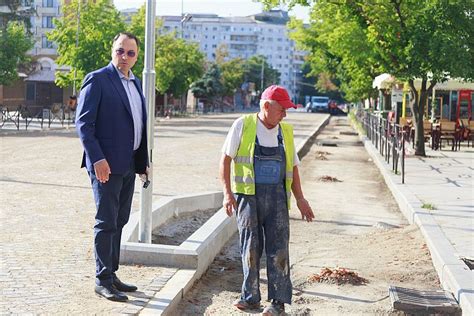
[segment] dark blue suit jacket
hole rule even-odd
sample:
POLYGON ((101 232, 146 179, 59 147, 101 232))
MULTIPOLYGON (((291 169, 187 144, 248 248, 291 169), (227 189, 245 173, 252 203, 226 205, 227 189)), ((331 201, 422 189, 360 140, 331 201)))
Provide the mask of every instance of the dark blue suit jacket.
POLYGON ((109 65, 86 75, 80 92, 76 114, 76 129, 84 149, 84 153, 81 167, 86 167, 88 171, 94 171, 93 163, 105 158, 109 164, 112 174, 124 174, 130 167, 134 159, 135 173, 144 174, 148 163, 146 124, 146 112, 145 101, 139 81, 137 78, 135 84, 142 98, 143 130, 141 143, 135 154, 133 149, 134 137, 134 128, 131 110, 127 95, 120 78, 114 66, 111 62, 109 65))

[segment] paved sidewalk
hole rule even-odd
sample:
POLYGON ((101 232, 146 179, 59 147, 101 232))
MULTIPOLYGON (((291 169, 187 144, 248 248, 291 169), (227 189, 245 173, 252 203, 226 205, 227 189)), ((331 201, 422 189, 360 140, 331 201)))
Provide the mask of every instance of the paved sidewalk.
POLYGON ((401 177, 393 174, 390 168, 383 160, 370 141, 365 141, 366 147, 384 175, 386 181, 408 220, 417 224, 422 232, 431 252, 433 263, 439 275, 441 283, 445 289, 451 291, 460 304, 464 315, 474 315, 474 272, 460 258, 474 259, 474 149, 463 147, 461 151, 454 152, 447 150, 433 151, 427 147, 427 157, 410 156, 406 158, 405 169, 405 184, 401 184, 401 177))

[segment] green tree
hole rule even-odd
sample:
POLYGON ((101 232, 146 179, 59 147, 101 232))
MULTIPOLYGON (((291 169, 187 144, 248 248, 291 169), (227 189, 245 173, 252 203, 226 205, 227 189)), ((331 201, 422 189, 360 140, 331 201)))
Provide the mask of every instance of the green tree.
POLYGON ((224 44, 219 46, 216 50, 216 63, 220 69, 221 75, 221 81, 223 88, 222 96, 230 96, 235 93, 236 89, 240 87, 244 80, 244 67, 245 61, 241 58, 236 58, 228 60, 229 52, 228 54, 227 46, 224 44))
MULTIPOLYGON (((474 1, 465 1, 427 0, 423 1, 409 0, 383 0, 377 1, 355 0, 336 1, 330 0, 262 0, 268 7, 284 3, 292 5, 297 3, 312 6, 312 24, 318 21, 324 21, 328 23, 335 18, 341 23, 349 26, 352 33, 357 35, 351 54, 336 53, 336 59, 350 59, 349 66, 356 68, 357 61, 365 61, 363 65, 373 65, 374 70, 387 72, 409 84, 411 97, 410 106, 414 115, 416 140, 416 155, 425 156, 423 129, 423 120, 428 97, 436 83, 445 81, 449 78, 459 78, 470 79, 474 78, 474 1), (421 79, 421 87, 415 87, 415 79, 421 79)), ((334 41, 347 42, 347 39, 338 36, 334 38, 317 38, 315 46, 321 44, 334 45, 334 41)), ((359 69, 360 74, 357 78, 357 82, 368 82, 372 80, 374 71, 359 69)), ((341 85, 351 83, 340 75, 341 85)))
POLYGON ((33 47, 33 42, 23 22, 19 21, 10 21, 5 28, 0 28, 0 85, 9 85, 18 79, 18 67, 26 63, 31 59, 25 53, 33 47))
POLYGON ((204 72, 204 56, 199 50, 198 45, 186 43, 183 39, 176 39, 172 33, 164 35, 158 37, 156 41, 156 87, 162 93, 170 93, 176 96, 180 96, 186 92, 192 83, 200 78, 204 72))
POLYGON ((309 74, 312 72, 310 63, 307 62, 303 64, 302 71, 302 76, 301 81, 298 81, 298 85, 300 85, 300 99, 303 100, 303 96, 307 96, 324 95, 328 96, 332 100, 336 100, 340 102, 345 102, 344 94, 340 88, 340 82, 329 74, 324 72, 319 74, 317 78, 309 74))
POLYGON ((241 86, 244 80, 244 67, 245 61, 240 58, 236 58, 225 62, 219 65, 221 72, 221 80, 223 87, 223 96, 230 96, 234 94, 237 88, 241 86))
POLYGON ((55 19, 55 29, 48 34, 48 39, 57 43, 58 58, 56 62, 61 65, 66 65, 71 67, 71 71, 66 73, 62 72, 56 72, 56 84, 61 87, 71 86, 74 82, 74 72, 77 71, 76 78, 76 85, 79 86, 86 74, 92 71, 105 66, 111 59, 111 53, 112 41, 115 35, 120 32, 125 30, 125 24, 118 10, 107 0, 88 1, 72 0, 69 4, 63 6, 63 15, 60 19, 55 19), (78 12, 80 16, 78 39, 79 44, 76 48, 76 35, 78 28, 78 12))
POLYGON ((251 82, 255 83, 255 89, 261 92, 268 86, 279 82, 280 75, 279 71, 273 68, 266 60, 264 56, 259 55, 257 56, 253 56, 245 61, 244 68, 244 80, 247 82, 251 82), (263 76, 263 89, 261 84, 262 80, 262 74, 263 76), (263 74, 262 71, 262 65, 263 67, 263 74))
POLYGON ((0 15, 0 28, 5 29, 9 22, 15 21, 22 22, 25 26, 29 34, 31 34, 30 30, 31 26, 30 18, 35 12, 33 5, 29 6, 28 5, 24 6, 22 4, 23 0, 7 0, 1 5, 6 5, 7 9, 5 10, 1 10, 0 15))
POLYGON ((137 13, 132 16, 130 25, 128 27, 128 32, 132 33, 138 38, 140 42, 139 49, 139 54, 136 62, 133 68, 133 72, 136 77, 142 78, 143 69, 144 69, 145 45, 145 21, 146 7, 144 4, 138 11, 137 13))
POLYGON ((190 88, 192 92, 196 97, 201 98, 205 100, 207 106, 215 106, 218 97, 222 96, 223 88, 221 81, 221 74, 218 65, 213 63, 209 67, 205 73, 204 73, 203 77, 193 83, 190 88))
POLYGON ((309 75, 317 78, 317 89, 332 94, 337 90, 344 94, 345 98, 350 101, 357 101, 376 95, 376 91, 372 87, 372 80, 378 73, 376 58, 373 48, 367 41, 364 32, 353 22, 347 21, 346 15, 336 11, 334 6, 314 6, 311 14, 311 23, 307 28, 301 21, 292 20, 289 26, 295 30, 290 35, 302 49, 309 51, 307 59, 311 69, 309 75))

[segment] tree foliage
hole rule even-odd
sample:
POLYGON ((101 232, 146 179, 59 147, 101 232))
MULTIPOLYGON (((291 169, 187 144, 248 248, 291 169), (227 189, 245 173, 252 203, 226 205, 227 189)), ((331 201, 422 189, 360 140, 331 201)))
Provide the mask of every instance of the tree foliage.
POLYGON ((31 35, 30 29, 31 25, 30 17, 36 12, 33 6, 22 6, 22 0, 6 0, 3 5, 5 5, 9 9, 5 10, 4 9, 0 11, 0 28, 6 29, 9 22, 15 21, 20 22, 25 25, 26 29, 27 29, 27 33, 31 35))
POLYGON ((0 12, 0 85, 7 85, 11 84, 18 79, 18 69, 27 64, 30 60, 26 53, 33 47, 34 43, 32 38, 30 16, 35 12, 32 7, 21 8, 21 0, 9 0, 5 2, 7 9, 0 12))
POLYGON ((268 86, 279 82, 280 75, 279 71, 273 68, 266 60, 264 56, 259 55, 257 56, 253 56, 245 61, 244 68, 244 82, 251 82, 255 83, 255 89, 261 92, 268 86), (262 85, 262 74, 263 76, 263 88, 262 85), (263 68, 263 75, 262 72, 262 66, 263 68))
POLYGON ((427 99, 436 83, 445 81, 449 78, 473 79, 474 75, 474 2, 458 0, 449 1, 443 0, 381 0, 377 1, 355 0, 262 0, 266 5, 271 6, 284 3, 291 5, 300 4, 311 6, 311 22, 307 32, 300 32, 301 41, 311 52, 310 61, 316 72, 324 68, 341 81, 341 89, 347 90, 348 96, 355 98, 360 92, 360 97, 364 97, 364 87, 368 87, 376 74, 388 72, 400 80, 408 83, 410 87, 411 99, 410 103, 416 124, 416 155, 425 155, 422 123, 427 99), (421 88, 415 87, 415 79, 421 79, 421 88))
POLYGON ((223 88, 222 92, 223 96, 231 96, 235 93, 236 89, 242 85, 244 78, 244 67, 245 61, 241 58, 228 59, 229 54, 227 48, 225 44, 219 46, 216 50, 216 63, 219 67, 221 74, 221 81, 223 88))
POLYGON ((56 72, 56 84, 61 87, 71 86, 74 81, 74 70, 77 70, 76 80, 76 84, 80 85, 85 75, 92 71, 105 66, 111 59, 112 40, 116 34, 126 29, 125 24, 118 10, 107 0, 87 1, 73 0, 68 4, 63 6, 63 15, 60 19, 55 19, 55 29, 48 34, 48 39, 57 43, 58 58, 56 62, 61 65, 66 65, 71 67, 71 72, 56 72), (78 38, 79 45, 76 48, 76 33, 78 28, 77 21, 78 12, 80 12, 80 18, 78 38), (80 11, 78 7, 80 4, 80 11))
POLYGON ((221 73, 217 64, 214 63, 209 66, 207 70, 201 78, 193 83, 190 88, 193 94, 197 97, 206 99, 207 104, 215 104, 217 99, 222 96, 223 90, 223 86, 221 82, 221 73))
POLYGON ((33 42, 31 36, 28 32, 26 27, 22 21, 10 21, 5 28, 0 28, 0 85, 9 85, 18 79, 18 67, 29 61, 29 57, 25 54, 33 47, 33 42))
MULTIPOLYGON (((131 22, 128 28, 128 31, 133 34, 138 38, 140 42, 139 49, 139 54, 136 62, 133 68, 133 72, 136 77, 142 78, 143 69, 144 69, 145 45, 145 27, 146 23, 145 19, 146 11, 146 7, 144 4, 138 11, 138 12, 131 17, 131 22)), ((161 24, 158 20, 156 26, 161 24)))
POLYGON ((162 93, 171 93, 176 96, 179 96, 186 92, 191 84, 200 78, 204 72, 204 56, 199 50, 198 45, 187 43, 182 39, 176 39, 173 34, 167 34, 158 37, 156 41, 156 62, 155 64, 157 77, 156 80, 156 88, 162 93))
POLYGON ((364 31, 348 19, 346 14, 337 11, 334 6, 321 6, 313 7, 311 14, 311 24, 307 28, 301 21, 292 20, 289 26, 295 30, 291 35, 298 45, 309 52, 307 60, 311 68, 309 75, 318 78, 316 86, 320 90, 328 92, 338 89, 342 92, 347 100, 356 101, 369 97, 375 93, 372 87, 372 78, 377 75, 377 65, 371 44, 367 42, 364 31))

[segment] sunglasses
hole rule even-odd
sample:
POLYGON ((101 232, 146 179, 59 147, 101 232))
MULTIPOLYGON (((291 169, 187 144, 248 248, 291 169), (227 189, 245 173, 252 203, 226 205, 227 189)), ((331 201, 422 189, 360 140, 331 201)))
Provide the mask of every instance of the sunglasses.
POLYGON ((134 57, 136 56, 136 52, 134 51, 130 51, 124 52, 126 51, 122 48, 120 48, 116 50, 115 51, 118 56, 121 56, 126 53, 128 57, 134 57))

